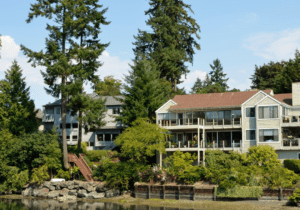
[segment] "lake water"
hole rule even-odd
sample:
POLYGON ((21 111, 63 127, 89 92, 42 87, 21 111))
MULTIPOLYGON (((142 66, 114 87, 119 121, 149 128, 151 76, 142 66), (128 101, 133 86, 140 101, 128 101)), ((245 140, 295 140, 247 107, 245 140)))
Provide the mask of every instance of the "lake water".
POLYGON ((84 209, 91 210, 180 210, 177 208, 172 208, 141 206, 136 206, 124 207, 120 205, 112 203, 92 202, 84 202, 78 201, 62 203, 55 200, 41 199, 0 199, 0 210, 41 210, 39 209, 48 210, 86 210, 84 209))

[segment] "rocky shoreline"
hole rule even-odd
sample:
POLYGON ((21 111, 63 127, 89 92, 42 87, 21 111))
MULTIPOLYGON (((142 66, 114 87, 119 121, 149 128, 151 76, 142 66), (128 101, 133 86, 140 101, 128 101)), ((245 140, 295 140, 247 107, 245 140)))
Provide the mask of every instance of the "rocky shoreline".
POLYGON ((32 196, 35 197, 39 197, 52 199, 56 199, 62 202, 69 200, 76 200, 77 198, 96 199, 115 197, 120 195, 121 193, 119 188, 112 189, 107 187, 105 183, 95 182, 73 181, 66 181, 62 182, 45 182, 39 185, 35 184, 29 184, 25 186, 22 192, 22 196, 28 197, 32 196))

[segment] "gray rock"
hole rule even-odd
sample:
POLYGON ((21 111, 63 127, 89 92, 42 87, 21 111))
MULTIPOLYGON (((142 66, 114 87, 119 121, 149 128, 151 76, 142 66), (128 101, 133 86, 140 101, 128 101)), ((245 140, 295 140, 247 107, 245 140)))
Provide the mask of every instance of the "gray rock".
POLYGON ((102 183, 97 185, 96 186, 96 191, 99 192, 104 192, 110 189, 107 187, 105 182, 102 183))
POLYGON ((55 190, 55 186, 51 186, 51 184, 49 188, 50 191, 54 191, 55 190))
POLYGON ((37 197, 47 197, 49 192, 49 189, 47 188, 41 188, 43 189, 39 189, 37 193, 37 197))
POLYGON ((52 187, 50 182, 44 182, 43 185, 44 189, 45 188, 51 189, 49 188, 52 187))
POLYGON ((68 195, 75 195, 76 197, 77 193, 77 190, 70 190, 68 193, 68 195))
POLYGON ((105 193, 101 193, 91 192, 93 193, 89 193, 87 196, 87 198, 92 199, 99 199, 105 197, 105 193))
POLYGON ((63 202, 72 200, 76 200, 77 199, 76 196, 73 196, 66 195, 59 197, 56 199, 60 202, 63 202))
POLYGON ((63 189, 59 191, 59 195, 61 196, 68 195, 69 191, 69 189, 65 188, 63 188, 63 189))
POLYGON ((61 188, 68 188, 69 184, 70 186, 69 182, 61 182, 60 185, 61 188))
POLYGON ((120 189, 116 188, 117 189, 111 189, 106 191, 105 193, 105 197, 109 198, 110 197, 114 197, 120 195, 120 189))
POLYGON ((75 188, 74 186, 74 182, 70 182, 67 187, 70 191, 71 190, 75 188))
POLYGON ((33 190, 31 187, 30 187, 26 188, 26 189, 22 191, 22 195, 25 196, 32 196, 33 190))
POLYGON ((82 198, 86 198, 87 197, 87 193, 86 190, 78 190, 77 195, 77 197, 82 198))
POLYGON ((61 190, 60 184, 58 184, 55 186, 55 190, 61 190))
POLYGON ((33 196, 37 197, 39 189, 38 188, 34 188, 32 191, 32 196, 33 196))
POLYGON ((48 194, 48 198, 53 199, 57 198, 59 195, 59 191, 50 191, 48 194))

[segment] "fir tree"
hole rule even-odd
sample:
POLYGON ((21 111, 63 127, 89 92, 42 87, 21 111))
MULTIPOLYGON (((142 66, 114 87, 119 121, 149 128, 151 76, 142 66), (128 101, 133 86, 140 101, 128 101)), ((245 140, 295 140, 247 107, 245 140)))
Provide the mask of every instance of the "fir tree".
POLYGON ((131 66, 132 71, 129 71, 129 75, 125 76, 124 92, 125 99, 123 100, 124 104, 122 107, 122 116, 116 118, 126 125, 129 125, 138 118, 147 118, 154 123, 155 119, 155 112, 161 105, 167 101, 165 93, 165 88, 159 77, 159 72, 156 68, 155 61, 149 61, 144 57, 134 61, 134 65, 131 66))
POLYGON ((203 84, 200 78, 197 78, 196 81, 191 89, 190 93, 193 94, 197 94, 195 93, 200 92, 203 87, 203 84))
POLYGON ((1 81, 0 90, 0 98, 1 102, 0 115, 0 122, 1 128, 7 129, 14 135, 18 136, 24 133, 29 133, 37 131, 38 126, 38 122, 36 118, 35 119, 36 114, 34 102, 30 99, 29 92, 30 88, 26 86, 25 78, 22 78, 22 71, 16 60, 14 60, 10 68, 5 73, 5 80, 1 81))
POLYGON ((24 53, 30 58, 29 60, 35 68, 38 65, 46 67, 46 71, 42 73, 45 82, 49 87, 45 91, 55 97, 61 96, 62 108, 61 107, 62 124, 63 156, 64 168, 68 170, 68 163, 66 133, 66 123, 67 101, 68 97, 74 96, 82 93, 82 87, 84 82, 89 81, 95 82, 97 78, 94 74, 101 65, 101 62, 97 60, 108 44, 101 44, 98 39, 101 24, 108 24, 102 15, 107 10, 97 11, 103 6, 98 4, 98 0, 90 0, 86 1, 80 0, 60 0, 56 1, 48 0, 40 0, 35 4, 31 4, 31 11, 26 22, 30 23, 32 19, 41 16, 55 21, 55 25, 47 25, 47 29, 50 34, 46 41, 46 51, 35 52, 22 45, 21 47, 24 53))
POLYGON ((218 58, 212 62, 214 63, 212 64, 210 64, 211 69, 213 70, 208 73, 211 75, 211 81, 214 83, 218 83, 223 87, 226 89, 228 89, 229 88, 227 84, 228 78, 225 78, 227 74, 226 75, 223 71, 223 68, 221 64, 219 59, 218 58))
POLYGON ((146 24, 151 27, 152 32, 139 30, 138 36, 135 36, 136 41, 134 43, 135 47, 134 52, 137 57, 141 53, 146 55, 148 59, 150 58, 154 60, 160 72, 160 78, 164 78, 172 83, 175 93, 177 90, 177 84, 181 83, 180 79, 182 75, 189 73, 188 67, 185 64, 186 62, 193 63, 193 56, 195 53, 194 49, 200 50, 200 45, 196 42, 195 38, 200 39, 198 32, 200 32, 200 27, 193 18, 189 16, 188 11, 193 12, 190 5, 186 4, 181 0, 150 0, 150 9, 145 12, 145 15, 149 15, 150 17, 146 24))

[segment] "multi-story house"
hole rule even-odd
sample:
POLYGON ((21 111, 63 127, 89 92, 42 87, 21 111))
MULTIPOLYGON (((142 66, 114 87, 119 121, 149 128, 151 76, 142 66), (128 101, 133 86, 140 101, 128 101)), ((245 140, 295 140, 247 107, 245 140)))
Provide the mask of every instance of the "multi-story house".
MULTIPOLYGON (((171 135, 169 142, 166 149, 168 155, 177 150, 193 152, 198 155, 198 164, 205 159, 205 151, 210 150, 237 151, 244 153, 252 146, 257 145, 271 145, 275 149, 279 159, 300 159, 300 83, 292 83, 292 93, 288 94, 274 94, 272 90, 256 90, 240 92, 233 92, 187 95, 177 95, 162 106, 156 111, 156 122, 160 127, 168 129, 171 135)), ((161 160, 163 156, 159 156, 157 161, 161 160)))
MULTIPOLYGON (((115 147, 114 142, 115 138, 122 132, 123 128, 122 124, 116 121, 115 117, 120 115, 121 107, 122 103, 115 98, 122 98, 122 96, 102 96, 101 99, 106 99, 106 103, 107 111, 104 120, 107 124, 98 130, 94 132, 85 133, 83 128, 82 131, 82 141, 87 143, 88 145, 87 150, 93 150, 112 149, 115 147)), ((49 130, 56 126, 60 135, 60 140, 62 135, 61 104, 61 99, 54 102, 47 104, 43 106, 43 117, 42 122, 44 126, 44 130, 49 130)), ((76 145, 78 142, 78 122, 76 116, 72 116, 70 110, 67 114, 67 121, 66 125, 67 131, 67 145, 76 145)), ((89 94, 90 97, 96 99, 100 97, 96 94, 89 94)))

